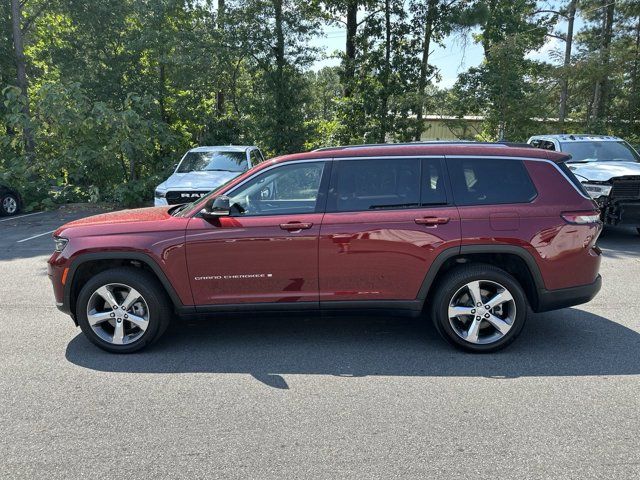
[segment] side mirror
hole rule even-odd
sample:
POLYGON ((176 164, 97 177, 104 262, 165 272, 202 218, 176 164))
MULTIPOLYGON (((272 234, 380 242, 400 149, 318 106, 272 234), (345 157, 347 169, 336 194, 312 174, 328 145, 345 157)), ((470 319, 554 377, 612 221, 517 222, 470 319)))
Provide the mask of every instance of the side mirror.
POLYGON ((205 218, 217 218, 223 216, 228 216, 230 213, 230 201, 229 197, 225 196, 218 196, 213 199, 206 204, 204 208, 200 212, 201 216, 205 218))

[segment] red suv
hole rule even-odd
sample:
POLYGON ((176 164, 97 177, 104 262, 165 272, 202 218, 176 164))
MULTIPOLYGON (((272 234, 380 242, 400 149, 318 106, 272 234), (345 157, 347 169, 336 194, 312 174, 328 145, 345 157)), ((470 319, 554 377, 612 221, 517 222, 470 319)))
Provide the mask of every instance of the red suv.
POLYGON ((341 147, 281 157, 258 165, 195 203, 106 213, 69 223, 55 231, 56 250, 47 263, 58 307, 70 315, 92 342, 109 352, 134 352, 158 339, 173 318, 194 318, 243 312, 380 312, 429 316, 442 336, 454 345, 473 352, 495 351, 511 343, 522 330, 529 309, 540 312, 588 302, 601 288, 599 269, 601 250, 595 245, 602 228, 596 205, 563 162, 570 157, 550 151, 496 144, 438 144, 341 147))

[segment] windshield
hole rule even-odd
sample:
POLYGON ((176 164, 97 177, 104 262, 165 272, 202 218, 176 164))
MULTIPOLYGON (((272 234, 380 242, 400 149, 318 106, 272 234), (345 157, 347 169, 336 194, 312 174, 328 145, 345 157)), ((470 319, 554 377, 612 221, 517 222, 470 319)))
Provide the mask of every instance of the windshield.
POLYGON ((623 161, 640 162, 640 157, 625 141, 582 141, 578 142, 561 142, 561 150, 562 152, 571 154, 572 158, 569 162, 611 161, 623 161))
POLYGON ((243 172, 247 170, 248 166, 247 158, 245 152, 213 151, 205 152, 188 152, 177 168, 176 173, 186 173, 196 171, 218 171, 243 172))

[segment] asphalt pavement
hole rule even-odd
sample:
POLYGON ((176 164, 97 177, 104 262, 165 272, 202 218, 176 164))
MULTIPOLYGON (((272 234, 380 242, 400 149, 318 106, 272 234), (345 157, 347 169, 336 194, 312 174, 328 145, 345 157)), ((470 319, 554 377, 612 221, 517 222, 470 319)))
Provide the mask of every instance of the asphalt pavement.
POLYGON ((348 479, 523 479, 640 479, 640 236, 630 229, 609 229, 599 242, 604 251, 602 291, 590 304, 530 317, 520 338, 506 351, 488 355, 465 354, 445 345, 427 322, 398 318, 307 318, 301 317, 226 319, 172 326, 159 343, 143 353, 121 356, 104 353, 88 342, 68 317, 56 310, 44 263, 53 248, 50 232, 62 223, 88 213, 64 210, 0 220, 0 479, 145 478, 348 479))

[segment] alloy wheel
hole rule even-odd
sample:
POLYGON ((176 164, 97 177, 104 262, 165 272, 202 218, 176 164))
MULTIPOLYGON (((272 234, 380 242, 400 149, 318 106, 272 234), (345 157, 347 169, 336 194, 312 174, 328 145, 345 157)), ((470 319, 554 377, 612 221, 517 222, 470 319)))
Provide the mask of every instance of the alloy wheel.
POLYGON ((487 280, 476 280, 468 283, 457 290, 450 300, 448 310, 449 323, 456 335, 469 343, 486 345, 497 342, 507 334, 513 326, 516 315, 516 305, 513 296, 506 287, 496 282, 487 280))
POLYGON ((5 213, 11 215, 15 213, 16 213, 18 207, 18 203, 15 197, 9 195, 4 198, 2 203, 2 207, 5 213))
POLYGON ((93 292, 87 304, 87 320, 93 331, 104 341, 114 345, 125 345, 133 343, 143 336, 149 324, 149 309, 146 301, 138 291, 128 285, 117 283, 110 283, 102 286, 93 292))

